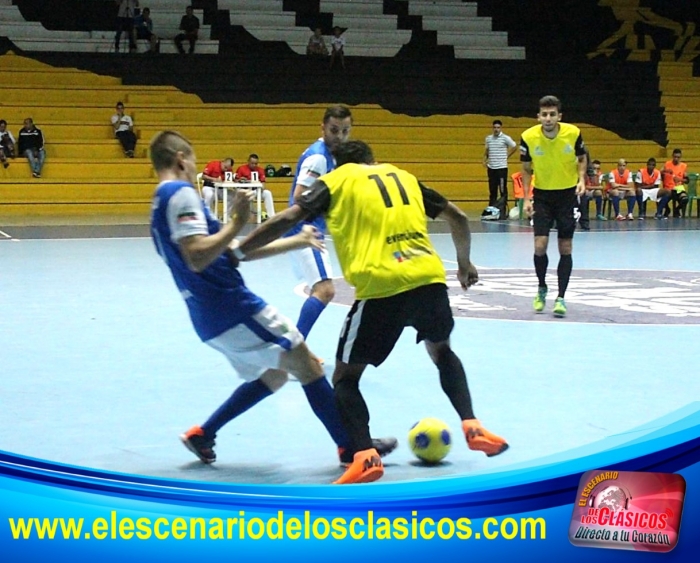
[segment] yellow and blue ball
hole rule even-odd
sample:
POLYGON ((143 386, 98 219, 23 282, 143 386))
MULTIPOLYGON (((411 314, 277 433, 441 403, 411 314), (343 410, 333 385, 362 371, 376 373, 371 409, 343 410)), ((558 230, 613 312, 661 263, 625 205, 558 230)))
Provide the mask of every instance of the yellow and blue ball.
POLYGON ((424 418, 412 426, 408 434, 409 445, 413 453, 421 460, 427 463, 434 464, 439 462, 446 457, 451 448, 451 434, 449 428, 446 423, 436 418, 424 418))

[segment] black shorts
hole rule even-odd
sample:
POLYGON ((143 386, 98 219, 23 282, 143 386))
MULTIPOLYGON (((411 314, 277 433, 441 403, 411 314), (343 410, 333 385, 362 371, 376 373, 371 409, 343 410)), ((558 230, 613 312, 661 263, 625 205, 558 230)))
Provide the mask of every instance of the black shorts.
POLYGON ((454 321, 448 297, 446 285, 439 283, 420 287, 391 297, 355 301, 347 316, 339 340, 336 359, 349 364, 368 364, 379 366, 389 355, 402 333, 405 327, 410 326, 416 329, 417 333, 416 343, 426 340, 435 343, 448 340, 454 325, 454 321))
POLYGON ((577 204, 576 187, 560 190, 543 190, 535 188, 533 192, 533 223, 535 236, 549 236, 551 228, 556 224, 559 239, 572 239, 577 221, 574 215, 574 209, 577 204))

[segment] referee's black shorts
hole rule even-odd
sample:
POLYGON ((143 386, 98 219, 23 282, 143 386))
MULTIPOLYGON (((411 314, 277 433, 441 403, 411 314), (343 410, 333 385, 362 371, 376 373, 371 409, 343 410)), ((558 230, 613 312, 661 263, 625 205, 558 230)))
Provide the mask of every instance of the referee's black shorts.
POLYGON ((340 361, 350 364, 368 364, 379 366, 389 355, 402 333, 404 328, 410 326, 417 330, 417 343, 423 340, 436 343, 448 340, 454 325, 454 321, 449 302, 446 284, 435 283, 410 290, 391 297, 355 301, 346 318, 339 340, 336 357, 340 361))
POLYGON ((575 230, 576 222, 574 211, 577 202, 576 187, 559 190, 545 190, 534 188, 533 193, 533 224, 535 236, 549 236, 551 228, 556 224, 559 239, 572 239, 575 230))

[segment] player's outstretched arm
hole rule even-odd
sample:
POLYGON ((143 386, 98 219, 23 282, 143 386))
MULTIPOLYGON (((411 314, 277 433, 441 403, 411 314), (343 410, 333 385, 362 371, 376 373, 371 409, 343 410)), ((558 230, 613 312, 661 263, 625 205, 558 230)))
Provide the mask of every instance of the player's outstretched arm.
POLYGON ((308 216, 308 212, 299 205, 295 204, 272 217, 249 234, 240 244, 237 250, 237 256, 242 260, 254 251, 263 247, 278 238, 308 216))
POLYGON ((290 237, 276 240, 259 249, 247 252, 245 259, 246 261, 255 260, 284 253, 293 250, 309 247, 321 250, 325 249, 325 244, 320 236, 320 232, 314 227, 310 225, 305 225, 300 233, 290 237))
POLYGON ((467 217, 459 208, 449 201, 448 204, 439 216, 446 220, 449 226, 454 246, 456 250, 458 267, 458 272, 457 276, 461 286, 465 289, 478 282, 478 273, 475 267, 470 260, 471 236, 467 217))

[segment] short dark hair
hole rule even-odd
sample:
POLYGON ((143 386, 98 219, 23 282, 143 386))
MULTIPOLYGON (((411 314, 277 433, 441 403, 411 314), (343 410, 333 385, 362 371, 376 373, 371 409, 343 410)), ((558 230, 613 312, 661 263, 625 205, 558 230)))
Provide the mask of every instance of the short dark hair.
POLYGON ((548 107, 556 107, 558 112, 560 113, 562 108, 561 102, 556 96, 552 95, 546 95, 539 100, 539 108, 548 107))
POLYGON ((177 153, 181 151, 187 155, 192 154, 193 150, 190 142, 182 135, 174 131, 168 130, 159 133, 153 138, 150 144, 150 156, 154 168, 158 171, 169 169, 175 165, 177 153))
POLYGON ((122 101, 118 101, 115 106, 116 107, 120 106, 124 107, 124 105, 122 101))
POLYGON ((326 124, 332 118, 340 119, 341 120, 349 117, 352 118, 351 110, 347 107, 342 105, 335 105, 330 107, 325 111, 323 119, 323 123, 326 124))
POLYGON ((494 119, 492 123, 493 126, 498 125, 502 126, 502 121, 499 119, 494 119))
POLYGON ((652 162, 655 166, 657 162, 655 158, 653 157, 652 157, 647 160, 647 165, 652 164, 652 162))
POLYGON ((674 149, 672 154, 682 154, 682 150, 679 148, 675 148, 677 149, 674 149))
POLYGON ((254 158, 259 160, 259 156, 255 153, 251 153, 248 158, 249 159, 254 158))
POLYGON ((365 142, 357 140, 340 143, 333 152, 338 167, 347 163, 370 164, 374 163, 374 157, 371 147, 365 142))
POLYGON ((601 162, 600 161, 596 159, 597 160, 593 160, 592 163, 594 165, 601 165, 601 162))
POLYGON ((7 125, 7 124, 6 120, 2 119, 0 119, 0 125, 7 125))

